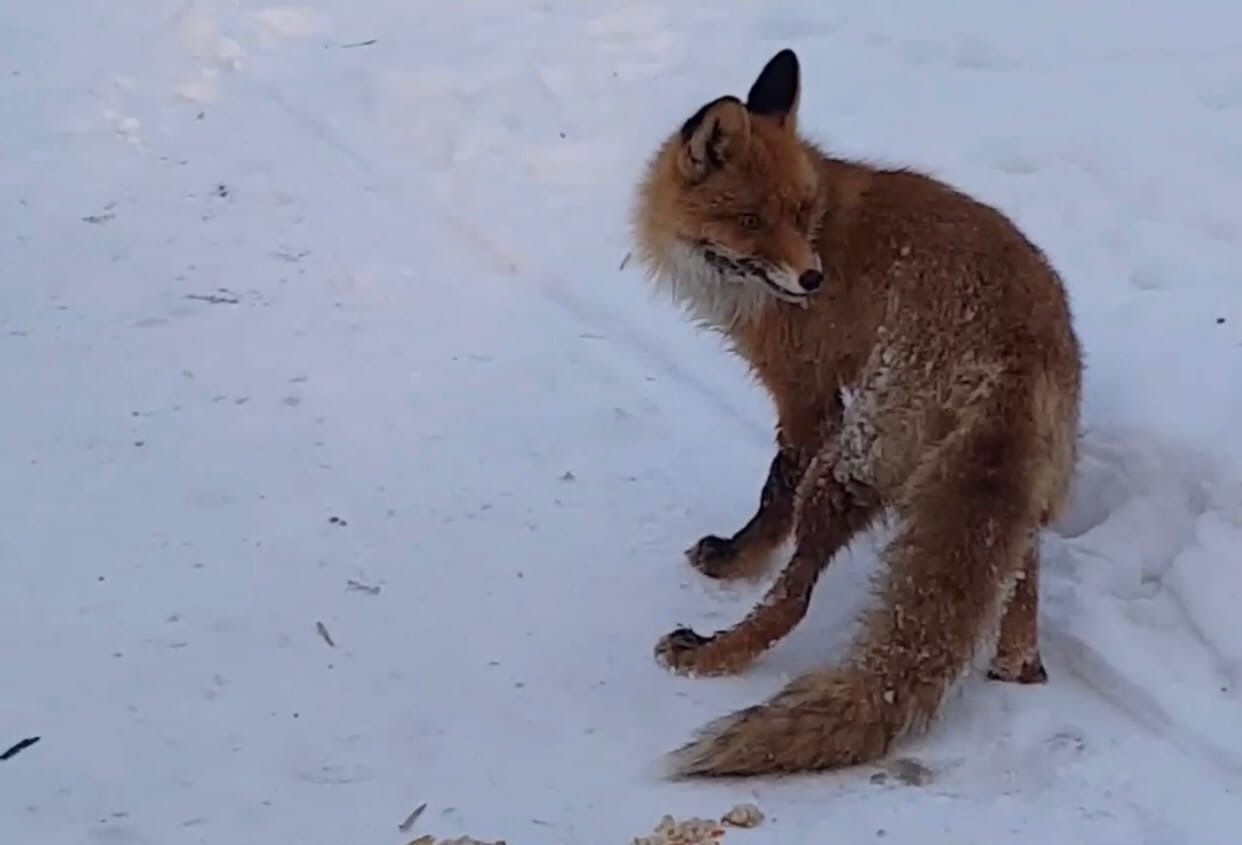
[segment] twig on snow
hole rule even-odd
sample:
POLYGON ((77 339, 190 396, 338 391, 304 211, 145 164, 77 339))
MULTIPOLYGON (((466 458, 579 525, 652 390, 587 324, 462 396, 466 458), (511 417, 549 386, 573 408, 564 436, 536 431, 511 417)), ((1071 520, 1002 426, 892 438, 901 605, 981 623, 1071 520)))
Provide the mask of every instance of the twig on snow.
POLYGON ((0 754, 0 761, 7 760, 15 756, 22 751, 40 741, 41 737, 36 736, 23 739, 12 746, 0 754))
POLYGON ((427 803, 425 801, 412 811, 403 822, 398 825, 398 830, 402 832, 409 832, 427 807, 427 803))
POLYGON ((215 294, 187 294, 185 299, 201 301, 210 304, 237 304, 241 301, 235 296, 215 294))

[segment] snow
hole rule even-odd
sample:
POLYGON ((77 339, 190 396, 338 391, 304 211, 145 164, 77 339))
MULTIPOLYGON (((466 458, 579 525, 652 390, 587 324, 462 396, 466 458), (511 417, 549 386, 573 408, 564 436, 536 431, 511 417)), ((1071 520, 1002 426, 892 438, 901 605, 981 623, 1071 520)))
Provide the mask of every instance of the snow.
POLYGON ((0 841, 19 843, 402 843, 422 833, 533 843, 627 842, 666 814, 717 816, 741 800, 758 803, 769 819, 729 842, 1227 843, 1242 823, 1242 277, 1242 11, 1226 0, 1047 2, 706 4, 593 0, 269 5, 239 0, 11 3, 0 39, 0 392, 0 507, 0 750, 30 735, 42 739, 0 764, 0 841), (741 617, 763 588, 706 584, 679 556, 702 533, 733 531, 751 514, 770 454, 771 409, 738 362, 651 292, 626 252, 632 183, 655 145, 706 99, 744 91, 769 55, 789 45, 803 58, 802 126, 841 154, 924 167, 1008 211, 1065 274, 1088 359, 1082 458, 1071 510, 1044 542, 1044 651, 1052 682, 1028 689, 970 679, 930 734, 899 749, 932 771, 929 784, 909 785, 880 766, 793 780, 679 784, 652 779, 652 764, 712 717, 764 698, 790 675, 840 656, 880 539, 862 541, 828 571, 806 622, 743 678, 673 678, 651 659, 655 639, 681 622, 707 631, 741 617), (396 827, 421 802, 429 806, 410 834, 396 827))

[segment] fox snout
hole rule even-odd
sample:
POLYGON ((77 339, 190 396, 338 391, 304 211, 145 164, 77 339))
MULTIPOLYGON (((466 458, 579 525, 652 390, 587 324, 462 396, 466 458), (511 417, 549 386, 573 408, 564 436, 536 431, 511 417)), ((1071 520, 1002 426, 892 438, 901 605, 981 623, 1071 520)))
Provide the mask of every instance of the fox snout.
POLYGON ((775 270, 770 280, 788 294, 798 297, 804 297, 820 289, 824 282, 823 268, 820 257, 809 240, 794 225, 778 224, 772 227, 771 236, 759 244, 759 251, 775 270))
POLYGON ((721 245, 708 242, 700 242, 701 254, 709 266, 726 278, 761 284, 779 298, 789 300, 802 300, 821 287, 824 279, 818 256, 811 256, 807 266, 800 270, 795 269, 790 263, 763 258, 758 256, 734 253, 721 245))
POLYGON ((779 264, 779 272, 771 274, 770 281, 786 292, 795 296, 806 296, 813 293, 823 286, 824 278, 821 264, 817 256, 812 255, 807 263, 800 268, 784 263, 779 264))

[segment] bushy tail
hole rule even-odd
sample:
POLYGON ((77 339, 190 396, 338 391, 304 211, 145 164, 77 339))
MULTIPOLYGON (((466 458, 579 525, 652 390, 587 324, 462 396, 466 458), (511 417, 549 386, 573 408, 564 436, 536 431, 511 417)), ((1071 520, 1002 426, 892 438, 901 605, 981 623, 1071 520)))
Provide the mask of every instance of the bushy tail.
POLYGON ((880 684, 858 671, 848 669, 809 674, 795 681, 767 702, 738 711, 705 726, 695 740, 670 754, 665 762, 672 777, 719 777, 793 773, 828 769, 868 762, 883 756, 903 731, 904 726, 913 722, 920 708, 912 696, 905 707, 896 706, 901 699, 888 702, 880 684))
POLYGON ((925 727, 935 717, 947 692, 968 670, 986 635, 993 631, 1008 589, 1017 575, 1036 520, 1020 466, 1006 460, 1010 441, 1003 437, 984 438, 976 431, 969 439, 950 444, 914 483, 900 510, 903 527, 884 554, 888 571, 875 606, 863 619, 847 663, 838 669, 811 673, 795 680, 767 702, 728 715, 706 726, 695 740, 674 752, 665 761, 672 777, 747 776, 824 770, 870 762, 884 756, 899 739, 925 727))

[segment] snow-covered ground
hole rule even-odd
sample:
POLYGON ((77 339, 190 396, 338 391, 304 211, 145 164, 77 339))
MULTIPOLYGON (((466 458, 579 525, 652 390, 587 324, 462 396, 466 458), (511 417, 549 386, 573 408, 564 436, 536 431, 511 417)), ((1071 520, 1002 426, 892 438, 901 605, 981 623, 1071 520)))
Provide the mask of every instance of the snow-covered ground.
POLYGON ((630 841, 664 815, 717 815, 738 801, 755 801, 770 818, 729 842, 1060 843, 1236 843, 1242 816, 1242 15, 1233 0, 706 3, 572 0, 310 2, 278 7, 236 0, 81 0, 7 4, 0 34, 0 751, 29 735, 42 740, 0 763, 0 843, 395 843, 426 833, 506 839, 512 845, 630 841), (1083 454, 1073 508, 1045 543, 1044 630, 1050 685, 1030 689, 971 680, 930 735, 900 749, 932 771, 918 786, 875 767, 784 781, 672 784, 651 778, 652 763, 710 718, 768 695, 788 676, 839 655, 873 561, 874 538, 829 570, 806 622, 743 678, 692 681, 667 675, 651 658, 655 639, 680 622, 711 630, 743 615, 763 586, 719 588, 694 574, 679 555, 700 534, 734 530, 751 513, 770 454, 771 410, 740 364, 651 293, 626 252, 631 185, 654 145, 706 99, 745 91, 764 60, 786 45, 803 58, 802 125, 838 152, 927 168, 1007 210, 1049 253, 1066 276, 1088 360, 1083 454), (410 833, 396 826, 422 802, 428 807, 410 833))

